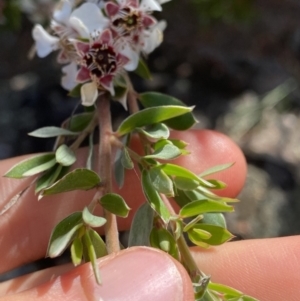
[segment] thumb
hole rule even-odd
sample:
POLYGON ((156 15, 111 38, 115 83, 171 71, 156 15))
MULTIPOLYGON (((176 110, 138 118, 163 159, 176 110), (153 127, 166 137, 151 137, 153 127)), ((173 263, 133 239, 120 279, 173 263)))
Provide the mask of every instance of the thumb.
POLYGON ((29 281, 29 276, 24 276, 19 279, 9 281, 5 284, 5 291, 11 295, 2 296, 1 301, 24 300, 60 300, 69 301, 83 300, 102 301, 111 300, 134 301, 143 300, 160 301, 158 300, 169 301, 180 300, 189 301, 194 300, 192 287, 189 276, 181 264, 167 254, 155 249, 143 247, 134 247, 122 251, 117 254, 112 254, 99 260, 99 264, 102 281, 102 285, 97 285, 95 281, 92 269, 89 263, 80 266, 52 279, 54 274, 53 269, 38 272, 45 274, 38 277, 34 277, 35 281, 29 281), (12 294, 12 290, 17 287, 19 289, 17 294, 12 294), (20 287, 27 290, 21 292, 20 293, 20 287))

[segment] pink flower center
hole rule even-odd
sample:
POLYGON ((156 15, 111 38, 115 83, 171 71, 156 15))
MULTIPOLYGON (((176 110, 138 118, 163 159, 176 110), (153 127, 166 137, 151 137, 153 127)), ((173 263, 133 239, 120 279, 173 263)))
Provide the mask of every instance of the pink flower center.
POLYGON ((126 36, 130 35, 141 27, 141 14, 139 11, 131 9, 130 7, 125 7, 121 9, 120 10, 114 19, 113 18, 112 24, 115 30, 122 36, 126 36))
POLYGON ((84 56, 82 59, 84 64, 90 71, 91 75, 100 78, 104 76, 109 74, 113 75, 117 69, 117 59, 116 54, 113 48, 107 44, 103 44, 95 43, 84 56))

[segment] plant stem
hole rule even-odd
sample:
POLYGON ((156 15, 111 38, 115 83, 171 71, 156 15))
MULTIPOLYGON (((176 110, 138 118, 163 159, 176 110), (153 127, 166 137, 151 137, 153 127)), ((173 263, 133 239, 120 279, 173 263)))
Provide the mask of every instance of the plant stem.
MULTIPOLYGON (((187 270, 193 282, 198 282, 199 278, 200 276, 200 280, 207 277, 198 267, 195 261, 183 236, 184 235, 180 235, 179 239, 177 241, 177 245, 180 252, 181 257, 181 261, 187 270)), ((176 216, 176 213, 173 208, 167 197, 163 194, 161 194, 161 197, 164 203, 168 209, 172 216, 176 216)), ((173 231, 175 227, 174 222, 171 221, 171 225, 173 229, 173 231)))
POLYGON ((138 112, 139 110, 139 108, 137 100, 137 94, 134 90, 130 89, 128 93, 128 105, 130 114, 133 114, 138 112))
MULTIPOLYGON (((112 159, 111 144, 110 137, 112 133, 111 117, 110 106, 110 101, 107 94, 104 94, 99 97, 97 109, 98 107, 99 132, 100 136, 99 143, 99 157, 98 161, 99 167, 99 174, 104 184, 103 189, 103 194, 110 193, 112 192, 112 170, 111 165, 112 159)), ((104 209, 104 215, 107 221, 105 225, 105 229, 106 243, 108 254, 116 252, 120 250, 118 234, 118 230, 116 216, 108 211, 104 209)))

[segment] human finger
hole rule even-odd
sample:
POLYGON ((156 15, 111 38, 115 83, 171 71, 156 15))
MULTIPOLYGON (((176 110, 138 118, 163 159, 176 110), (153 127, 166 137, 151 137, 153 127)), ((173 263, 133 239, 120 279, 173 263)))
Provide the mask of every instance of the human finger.
POLYGON ((193 301, 194 297, 190 279, 182 265, 165 253, 155 249, 143 247, 136 247, 127 249, 116 254, 108 256, 98 260, 102 281, 102 285, 96 284, 91 266, 89 263, 83 265, 75 268, 61 275, 51 279, 51 275, 60 273, 57 267, 55 271, 40 271, 40 277, 35 277, 35 280, 30 282, 27 275, 21 279, 12 280, 3 287, 0 286, 1 301, 38 300, 61 300, 66 301, 70 300, 75 301, 93 300, 97 301, 108 300, 138 301, 141 300, 145 301, 149 300, 154 301, 193 301))
POLYGON ((192 248, 192 253, 199 267, 207 274, 212 276, 212 282, 221 283, 235 288, 262 301, 286 300, 291 301, 299 301, 300 265, 300 236, 291 236, 291 237, 249 240, 232 242, 206 250, 198 248, 192 248))

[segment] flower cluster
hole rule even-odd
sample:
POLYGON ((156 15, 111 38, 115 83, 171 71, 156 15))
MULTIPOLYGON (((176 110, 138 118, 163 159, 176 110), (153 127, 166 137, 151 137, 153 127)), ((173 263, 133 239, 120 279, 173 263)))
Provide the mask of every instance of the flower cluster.
MULTIPOLYGON (((61 0, 54 11, 49 28, 45 29, 40 25, 35 25, 32 34, 35 41, 36 52, 39 57, 44 57, 53 51, 59 50, 57 59, 59 63, 64 65, 62 69, 64 74, 62 78, 62 86, 69 91, 81 84, 81 92, 82 104, 86 106, 93 105, 99 94, 105 91, 109 91, 111 95, 115 96, 114 80, 125 70, 132 71, 136 69, 141 55, 146 55, 152 52, 162 41, 162 33, 165 27, 165 21, 159 22, 152 16, 152 12, 162 10, 161 4, 171 0, 126 0, 106 1, 85 0, 79 6, 77 0, 61 0)), ((126 108, 124 95, 119 99, 126 108)))

